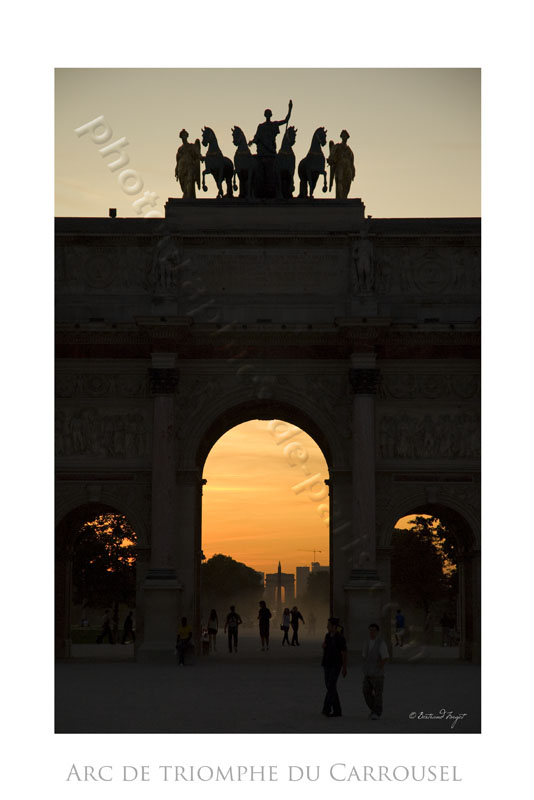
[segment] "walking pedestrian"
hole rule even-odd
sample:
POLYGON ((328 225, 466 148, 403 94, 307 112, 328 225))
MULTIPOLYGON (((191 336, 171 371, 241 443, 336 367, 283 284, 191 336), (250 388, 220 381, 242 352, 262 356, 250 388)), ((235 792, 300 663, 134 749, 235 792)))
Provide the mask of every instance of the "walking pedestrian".
POLYGON ((403 642, 405 631, 405 619, 400 609, 398 609, 396 613, 395 620, 395 646, 403 647, 403 642))
POLYGON ((133 612, 130 610, 124 622, 122 644, 126 644, 128 639, 135 643, 135 632, 133 626, 133 612))
POLYGON ((208 634, 209 650, 211 652, 217 652, 216 643, 216 638, 218 631, 218 618, 216 610, 212 609, 210 612, 210 614, 207 625, 208 634))
POLYGON ((269 650, 269 633, 271 612, 267 607, 265 601, 261 600, 259 603, 260 607, 258 615, 259 627, 259 631, 261 642, 261 651, 269 650))
POLYGON ((323 644, 323 651, 322 664, 326 689, 326 693, 321 714, 330 717, 342 716, 341 706, 337 690, 337 682, 340 672, 344 678, 347 673, 347 651, 346 642, 339 624, 339 618, 332 617, 327 622, 327 632, 323 644))
POLYGON ((281 629, 284 633, 282 641, 282 645, 283 647, 287 641, 288 647, 290 644, 288 634, 289 629, 290 625, 290 613, 289 608, 285 608, 283 612, 282 622, 281 629))
POLYGON ((187 617, 181 617, 181 625, 178 630, 176 643, 178 658, 178 665, 185 666, 185 655, 192 639, 192 628, 187 623, 187 617))
POLYGON ((389 653, 385 642, 379 635, 379 626, 375 623, 371 623, 368 628, 369 637, 364 643, 362 652, 363 660, 363 693, 365 701, 370 710, 370 719, 377 720, 382 715, 383 707, 384 667, 389 657, 389 653))
POLYGON ((242 622, 240 615, 235 610, 235 606, 232 605, 228 614, 227 615, 224 630, 225 634, 228 630, 228 642, 229 652, 232 653, 232 643, 234 646, 234 652, 237 653, 238 633, 238 627, 242 622))
POLYGON ((109 643, 113 644, 114 642, 111 627, 111 620, 109 614, 109 609, 106 609, 102 618, 101 623, 101 632, 97 638, 97 643, 103 643, 104 638, 108 638, 109 643))
POLYGON ((300 646, 298 639, 299 619, 304 625, 305 623, 304 619, 301 613, 295 605, 291 611, 291 625, 293 632, 292 636, 291 645, 300 646))

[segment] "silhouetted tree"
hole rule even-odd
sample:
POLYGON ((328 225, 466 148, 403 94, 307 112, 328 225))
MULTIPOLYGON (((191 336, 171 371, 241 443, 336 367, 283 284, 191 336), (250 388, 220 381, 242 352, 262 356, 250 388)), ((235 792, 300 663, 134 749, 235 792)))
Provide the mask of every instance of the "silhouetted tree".
POLYGON ((135 573, 135 553, 136 535, 124 516, 115 514, 105 514, 86 524, 81 528, 75 543, 72 577, 73 583, 73 598, 75 603, 100 608, 108 607, 113 610, 114 625, 118 627, 118 609, 120 602, 134 607, 136 586, 135 573))
POLYGON ((418 516, 410 529, 395 529, 392 539, 391 578, 392 589, 405 601, 411 602, 429 612, 431 606, 436 603, 449 601, 456 582, 454 558, 455 552, 454 544, 445 526, 438 519, 418 516))
POLYGON ((216 554, 201 565, 201 583, 204 601, 205 605, 221 606, 225 607, 233 603, 257 603, 263 594, 263 586, 262 577, 260 573, 226 555, 216 554))

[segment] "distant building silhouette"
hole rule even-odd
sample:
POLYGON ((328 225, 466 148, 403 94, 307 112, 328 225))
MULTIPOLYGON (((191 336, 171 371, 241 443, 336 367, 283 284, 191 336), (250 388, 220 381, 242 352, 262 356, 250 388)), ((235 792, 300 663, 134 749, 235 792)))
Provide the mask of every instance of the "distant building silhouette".
POLYGON ((287 604, 293 602, 295 595, 295 575, 281 572, 281 564, 279 561, 277 573, 267 573, 265 577, 265 597, 268 604, 278 607, 283 603, 287 604), (282 598, 282 588, 284 591, 284 595, 282 598))
POLYGON ((296 566, 296 597, 300 599, 305 595, 307 589, 307 585, 308 579, 310 572, 310 568, 307 566, 296 566))

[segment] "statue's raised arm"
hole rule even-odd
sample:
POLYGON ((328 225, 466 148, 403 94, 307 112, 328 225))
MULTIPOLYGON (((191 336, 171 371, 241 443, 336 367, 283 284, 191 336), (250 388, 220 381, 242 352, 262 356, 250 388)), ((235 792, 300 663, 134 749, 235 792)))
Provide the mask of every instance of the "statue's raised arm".
POLYGON ((257 154, 261 157, 276 156, 276 138, 280 131, 280 126, 286 124, 290 118, 293 104, 290 99, 288 107, 288 112, 284 120, 276 121, 271 121, 272 112, 269 108, 264 111, 265 122, 259 124, 255 135, 248 145, 256 144, 257 150, 257 154))
POLYGON ((284 120, 279 121, 274 123, 280 126, 288 123, 291 115, 293 105, 292 100, 290 100, 288 106, 288 112, 284 120))

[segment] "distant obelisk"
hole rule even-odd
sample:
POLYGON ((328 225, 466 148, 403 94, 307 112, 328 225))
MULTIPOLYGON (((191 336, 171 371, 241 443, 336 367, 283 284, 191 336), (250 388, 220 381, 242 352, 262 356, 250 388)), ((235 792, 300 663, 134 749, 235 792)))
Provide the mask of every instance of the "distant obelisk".
POLYGON ((276 599, 276 606, 277 608, 281 607, 282 602, 281 599, 282 576, 281 567, 281 563, 279 560, 277 575, 276 599))

